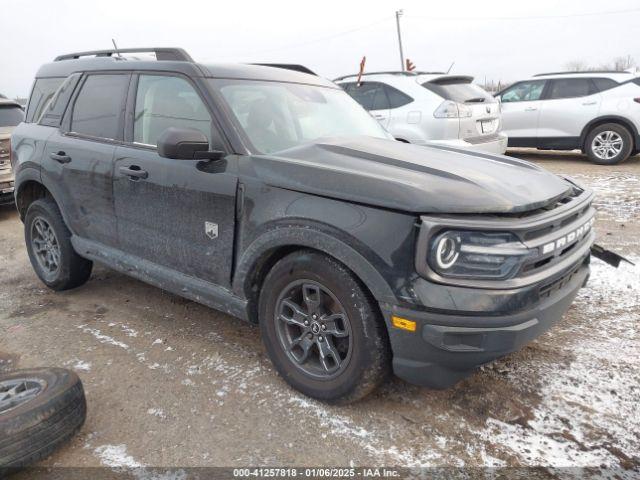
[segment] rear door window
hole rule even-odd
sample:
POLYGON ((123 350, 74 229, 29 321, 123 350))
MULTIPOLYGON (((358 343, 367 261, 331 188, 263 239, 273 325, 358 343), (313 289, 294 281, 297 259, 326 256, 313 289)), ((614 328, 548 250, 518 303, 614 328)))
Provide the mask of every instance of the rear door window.
POLYGON ((358 86, 352 86, 347 91, 351 96, 367 110, 377 110, 388 109, 390 108, 388 99, 385 91, 384 84, 377 82, 363 82, 358 86))
POLYGON ((398 108, 412 102, 413 98, 407 95, 395 88, 385 84, 384 88, 388 99, 390 109, 398 108))
POLYGON ((40 119, 42 112, 54 95, 56 91, 66 78, 62 77, 56 77, 54 78, 42 78, 36 79, 29 99, 26 117, 26 122, 36 122, 40 119))
POLYGON ((503 103, 513 102, 532 101, 538 100, 540 99, 546 83, 546 80, 536 80, 532 81, 528 81, 520 82, 504 90, 500 96, 503 103))
POLYGON ((124 101, 129 83, 129 75, 121 74, 92 74, 87 77, 75 101, 72 113, 70 129, 73 133, 93 137, 116 140, 122 138, 122 121, 124 101))
POLYGON ((4 105, 0 104, 0 127, 12 127, 17 125, 24 120, 24 114, 23 110, 19 107, 14 105, 4 105))
POLYGON ((564 78, 560 79, 553 79, 548 97, 550 99, 556 99, 573 98, 591 95, 591 94, 596 93, 594 87, 590 78, 564 78))
POLYGON ((594 83, 595 87, 598 92, 604 91, 615 87, 619 85, 619 83, 612 79, 608 78, 593 78, 592 80, 594 83))

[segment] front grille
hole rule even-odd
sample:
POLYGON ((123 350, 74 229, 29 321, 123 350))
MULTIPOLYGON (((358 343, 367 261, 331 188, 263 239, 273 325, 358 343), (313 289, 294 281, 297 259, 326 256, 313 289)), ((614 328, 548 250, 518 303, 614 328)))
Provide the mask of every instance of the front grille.
POLYGON ((9 143, 10 143, 8 139, 2 139, 4 140, 0 140, 0 162, 1 162, 6 159, 8 160, 10 155, 9 148, 9 143))
POLYGON ((578 265, 574 266, 570 271, 562 276, 562 277, 544 285, 539 288, 539 298, 548 298, 565 287, 573 280, 580 270, 585 263, 588 263, 589 259, 587 258, 581 261, 580 261, 578 265))
POLYGON ((518 276, 527 276, 551 267, 564 260, 587 243, 591 241, 592 237, 591 230, 593 225, 594 211, 591 206, 591 201, 584 205, 579 205, 575 208, 569 210, 548 224, 522 232, 521 237, 528 246, 538 253, 522 265, 518 276))
POLYGON ((4 174, 8 173, 11 169, 10 160, 9 143, 9 139, 2 139, 0 142, 0 174, 4 174))

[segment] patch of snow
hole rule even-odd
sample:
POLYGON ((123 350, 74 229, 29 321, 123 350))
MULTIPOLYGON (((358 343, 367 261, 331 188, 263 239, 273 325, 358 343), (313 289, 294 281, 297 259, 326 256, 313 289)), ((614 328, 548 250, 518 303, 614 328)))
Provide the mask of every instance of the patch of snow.
POLYGON ((87 372, 91 370, 91 366, 92 366, 91 362, 81 361, 83 360, 77 360, 76 363, 72 365, 72 369, 79 371, 83 371, 87 372))
POLYGON ((121 325, 121 328, 123 332, 127 334, 127 336, 132 337, 137 337, 138 335, 138 331, 126 325, 121 325))
POLYGON ((166 419, 166 415, 162 409, 158 408, 149 408, 147 411, 148 414, 155 416, 162 419, 166 419))
POLYGON ((104 445, 94 449, 94 453, 99 457, 102 464, 116 471, 125 471, 138 480, 186 480, 188 477, 186 471, 182 469, 174 470, 160 471, 148 467, 127 453, 126 445, 122 444, 118 445, 104 445))
POLYGON ((120 468, 135 469, 145 467, 142 463, 136 460, 128 454, 126 445, 121 444, 119 445, 106 445, 100 446, 94 449, 94 453, 99 457, 102 464, 111 468, 120 468))
POLYGON ((102 333, 99 329, 92 328, 84 324, 76 327, 80 329, 84 332, 92 335, 101 343, 108 344, 119 347, 123 349, 128 350, 130 346, 109 336, 102 333))

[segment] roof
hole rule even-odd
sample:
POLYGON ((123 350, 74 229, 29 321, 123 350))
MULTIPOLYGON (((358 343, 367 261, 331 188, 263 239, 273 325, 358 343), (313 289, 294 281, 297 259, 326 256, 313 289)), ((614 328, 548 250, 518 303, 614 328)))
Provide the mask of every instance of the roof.
MULTIPOLYGON (((366 72, 361 75, 364 76, 368 76, 391 75, 414 77, 420 75, 442 75, 446 72, 436 72, 414 71, 380 71, 378 72, 366 72)), ((341 81, 353 77, 357 78, 359 74, 350 74, 344 76, 338 77, 333 80, 335 82, 341 81)))
MULTIPOLYGON (((394 85, 405 85, 417 82, 421 84, 427 82, 431 82, 435 83, 448 80, 453 82, 466 83, 472 82, 474 77, 456 74, 450 74, 435 72, 427 72, 419 71, 417 72, 372 72, 363 75, 363 81, 380 80, 384 79, 388 83, 394 85)), ((335 79, 334 82, 342 83, 348 81, 355 81, 358 75, 350 75, 341 77, 335 79)))
POLYGON ((569 78, 589 77, 608 78, 618 81, 625 81, 636 77, 636 74, 626 71, 595 70, 591 71, 578 71, 560 72, 542 73, 534 75, 531 79, 540 79, 569 78))
POLYGON ((75 72, 98 71, 161 71, 176 72, 193 77, 203 77, 259 80, 299 83, 331 87, 336 88, 331 82, 312 74, 302 72, 310 70, 300 65, 282 64, 233 64, 195 63, 184 50, 177 48, 141 48, 137 49, 103 50, 73 53, 59 56, 52 62, 41 66, 36 75, 37 78, 48 77, 66 77, 75 72), (121 55, 133 53, 156 53, 156 59, 144 59, 121 55))

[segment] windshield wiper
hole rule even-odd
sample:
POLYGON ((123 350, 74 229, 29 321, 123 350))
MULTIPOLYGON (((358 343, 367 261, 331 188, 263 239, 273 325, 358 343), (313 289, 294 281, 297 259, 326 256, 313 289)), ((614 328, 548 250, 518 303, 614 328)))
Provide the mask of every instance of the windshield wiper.
POLYGON ((485 101, 485 98, 483 97, 476 97, 472 98, 465 100, 465 103, 481 103, 485 101))

